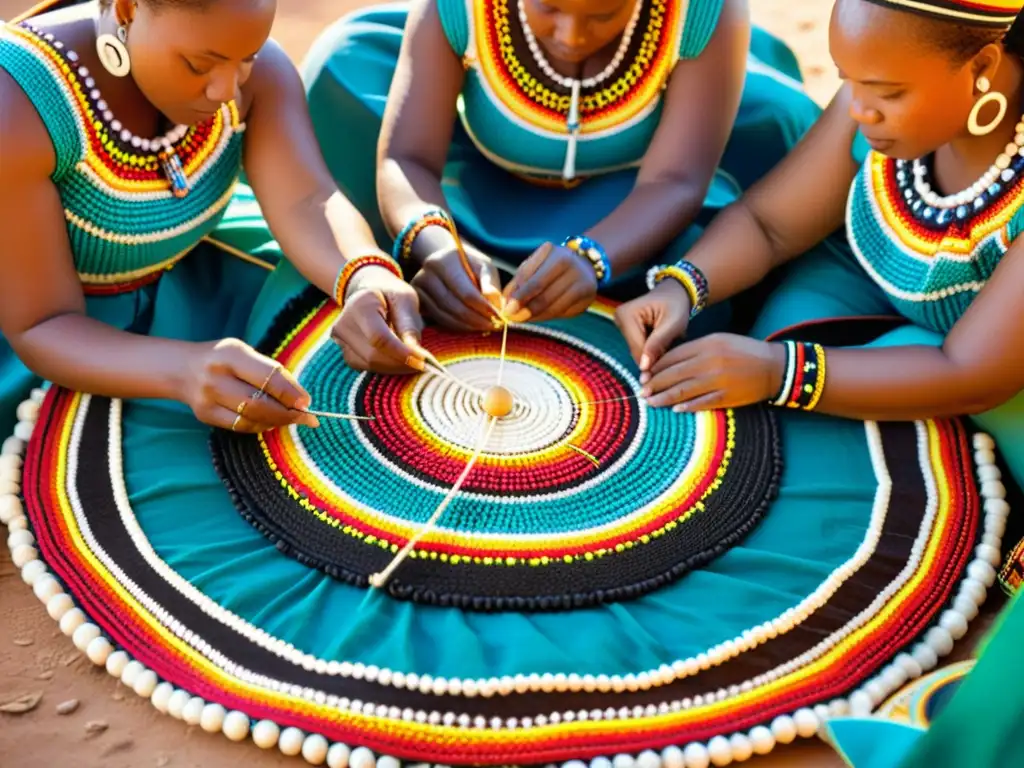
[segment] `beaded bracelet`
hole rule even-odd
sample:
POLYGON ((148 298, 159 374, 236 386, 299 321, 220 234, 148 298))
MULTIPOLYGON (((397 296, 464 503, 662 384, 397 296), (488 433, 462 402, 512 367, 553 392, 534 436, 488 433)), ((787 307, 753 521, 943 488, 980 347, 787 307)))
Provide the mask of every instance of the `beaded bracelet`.
POLYGON ((811 411, 817 406, 824 390, 826 375, 826 356, 824 348, 819 344, 789 341, 784 341, 786 356, 786 365, 782 385, 778 394, 771 402, 773 406, 796 408, 811 411))
POLYGON ((419 234, 425 229, 431 226, 439 226, 449 231, 457 241, 458 237, 454 221, 447 211, 438 208, 429 210, 407 223, 395 238, 392 253, 394 260, 400 264, 405 262, 411 257, 413 245, 419 234))
POLYGON ((400 279, 404 279, 401 270, 394 260, 378 254, 366 254, 347 261, 339 271, 334 284, 333 298, 339 307, 343 306, 347 288, 354 274, 360 269, 367 266, 380 266, 389 270, 400 279))
POLYGON ((603 247, 588 237, 580 235, 568 237, 562 242, 562 246, 586 258, 591 264, 597 278, 599 290, 606 288, 611 281, 612 273, 611 263, 603 247))
POLYGON ((706 308, 709 297, 708 281, 700 269, 688 261, 680 260, 676 264, 668 266, 657 266, 648 271, 647 278, 647 288, 652 291, 656 285, 667 278, 672 278, 681 284, 686 291, 691 301, 690 319, 694 317, 706 308))

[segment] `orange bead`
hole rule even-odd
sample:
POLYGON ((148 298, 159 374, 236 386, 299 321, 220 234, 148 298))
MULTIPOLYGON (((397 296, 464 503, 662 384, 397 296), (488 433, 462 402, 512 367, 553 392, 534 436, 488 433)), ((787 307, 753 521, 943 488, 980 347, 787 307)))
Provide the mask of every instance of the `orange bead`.
POLYGON ((493 386, 485 390, 483 397, 483 409, 489 415, 495 418, 501 418, 507 415, 511 412, 513 405, 513 396, 509 390, 500 386, 493 386))

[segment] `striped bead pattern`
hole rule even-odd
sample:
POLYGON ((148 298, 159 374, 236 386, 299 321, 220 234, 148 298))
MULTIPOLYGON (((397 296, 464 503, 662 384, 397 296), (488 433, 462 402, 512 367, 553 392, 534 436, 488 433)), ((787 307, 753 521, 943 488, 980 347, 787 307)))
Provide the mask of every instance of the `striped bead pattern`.
POLYGON ((866 715, 902 685, 935 667, 965 633, 992 584, 1009 508, 987 434, 968 435, 959 421, 865 424, 865 434, 880 487, 862 546, 814 591, 784 613, 696 656, 628 675, 522 674, 485 679, 434 677, 422 671, 384 668, 349 659, 314 657, 221 607, 182 577, 153 550, 135 516, 124 484, 120 402, 53 389, 21 404, 16 432, 0 449, 0 480, 14 488, 0 495, 0 518, 8 527, 12 561, 74 646, 161 712, 237 742, 246 739, 316 765, 396 768, 392 753, 417 762, 527 765, 565 761, 563 768, 641 763, 652 768, 729 764, 815 734, 823 721, 840 714, 866 715))
POLYGON ((131 135, 110 113, 89 70, 53 35, 27 22, 0 27, 0 65, 22 88, 42 116, 53 143, 57 166, 52 178, 60 194, 76 269, 87 293, 102 294, 128 292, 158 278, 216 226, 231 197, 240 171, 244 128, 234 102, 223 105, 210 120, 178 131, 172 146, 190 187, 186 198, 176 196, 161 164, 159 147, 131 135))
MULTIPOLYGON (((1024 224, 1024 174, 1018 172, 1008 181, 998 181, 978 199, 984 204, 960 217, 953 211, 931 209, 914 195, 912 164, 870 152, 852 185, 846 214, 848 239, 859 263, 888 296, 899 313, 916 324, 943 334, 948 333, 986 283, 1024 224)), ((1016 157, 1014 169, 1024 170, 1024 157, 1016 157)))

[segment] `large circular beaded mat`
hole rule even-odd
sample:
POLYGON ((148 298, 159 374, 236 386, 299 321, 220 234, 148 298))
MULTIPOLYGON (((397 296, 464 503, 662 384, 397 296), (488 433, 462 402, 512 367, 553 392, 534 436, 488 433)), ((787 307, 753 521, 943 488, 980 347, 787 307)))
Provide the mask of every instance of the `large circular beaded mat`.
POLYGON ((613 324, 613 306, 598 301, 583 316, 486 335, 453 334, 428 327, 422 340, 449 375, 378 376, 348 369, 330 332, 340 313, 335 305, 311 294, 285 311, 261 348, 293 371, 319 410, 374 417, 372 421, 323 419, 319 429, 296 427, 255 436, 219 431, 211 438, 215 463, 243 515, 283 549, 310 565, 361 587, 384 568, 429 519, 465 470, 486 425, 481 393, 499 381, 513 394, 513 410, 495 422, 477 460, 436 526, 421 538, 385 586, 394 597, 473 610, 542 610, 571 608, 634 597, 650 591, 713 559, 748 533, 766 511, 777 486, 781 465, 775 414, 764 408, 681 414, 644 405, 627 347, 613 324))

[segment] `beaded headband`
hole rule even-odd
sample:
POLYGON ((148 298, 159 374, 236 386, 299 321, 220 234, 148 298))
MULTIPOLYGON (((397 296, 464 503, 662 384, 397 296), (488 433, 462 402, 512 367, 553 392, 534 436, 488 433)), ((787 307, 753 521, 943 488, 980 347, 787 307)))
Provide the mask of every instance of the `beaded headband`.
POLYGON ((1024 6, 1023 0, 987 0, 980 2, 973 0, 867 0, 876 4, 975 26, 986 26, 1009 29, 1024 6))

